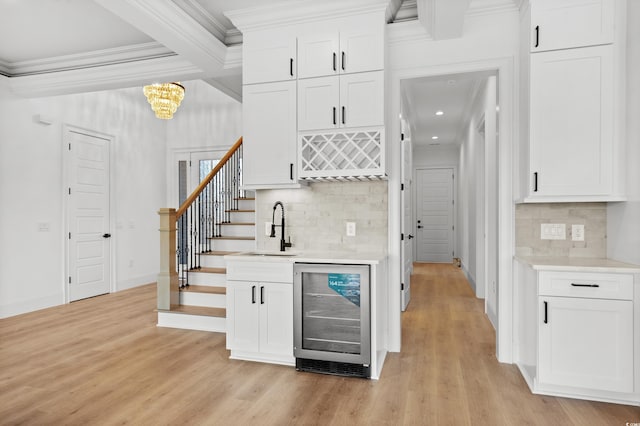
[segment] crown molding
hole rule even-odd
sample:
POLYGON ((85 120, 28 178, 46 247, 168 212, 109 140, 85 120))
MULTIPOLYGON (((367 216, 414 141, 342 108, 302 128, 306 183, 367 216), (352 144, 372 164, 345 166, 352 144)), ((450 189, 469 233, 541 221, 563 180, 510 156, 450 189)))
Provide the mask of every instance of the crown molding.
POLYGON ((281 3, 225 12, 224 13, 241 32, 287 25, 300 24, 322 20, 334 19, 347 16, 379 11, 386 14, 390 0, 325 0, 321 2, 314 0, 307 0, 302 2, 290 3, 281 3))
POLYGON ((177 55, 159 43, 152 42, 107 49, 99 50, 83 53, 34 60, 24 61, 7 64, 0 64, 0 68, 6 68, 6 74, 10 77, 18 77, 22 76, 55 72, 75 69, 88 68, 142 60, 172 56, 177 55))
POLYGON ((210 13, 196 0, 172 0, 195 20, 217 38, 226 45, 242 43, 242 34, 236 28, 228 29, 217 19, 210 13))
POLYGON ((125 87, 140 86, 159 81, 193 80, 204 77, 203 71, 190 62, 176 56, 172 56, 90 68, 76 69, 50 73, 8 78, 11 91, 21 97, 36 97, 51 96, 94 91, 116 89, 125 87))

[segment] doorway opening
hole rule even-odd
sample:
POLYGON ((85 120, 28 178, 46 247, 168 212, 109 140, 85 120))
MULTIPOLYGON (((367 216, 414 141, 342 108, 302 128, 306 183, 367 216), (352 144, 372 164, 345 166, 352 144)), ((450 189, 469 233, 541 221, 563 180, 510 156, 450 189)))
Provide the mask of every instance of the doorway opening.
MULTIPOLYGON (((402 126, 410 136, 412 165, 402 161, 402 175, 407 174, 405 168, 410 167, 415 184, 412 198, 402 200, 403 217, 406 203, 410 203, 414 222, 405 232, 415 235, 412 253, 416 262, 449 263, 457 259, 477 297, 485 299, 485 312, 496 327, 498 275, 498 182, 497 178, 498 162, 498 72, 493 70, 409 78, 400 81, 402 126)), ((401 264, 405 269, 407 259, 403 258, 401 264)))

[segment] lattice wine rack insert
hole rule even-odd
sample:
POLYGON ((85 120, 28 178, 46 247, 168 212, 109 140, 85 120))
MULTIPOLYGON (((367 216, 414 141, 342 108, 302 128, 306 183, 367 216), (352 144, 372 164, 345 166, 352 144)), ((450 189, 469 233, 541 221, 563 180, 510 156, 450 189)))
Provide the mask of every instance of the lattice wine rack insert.
POLYGON ((335 133, 300 135, 300 155, 301 167, 299 177, 304 179, 315 178, 334 178, 349 177, 380 178, 383 174, 383 133, 382 130, 359 131, 335 133))

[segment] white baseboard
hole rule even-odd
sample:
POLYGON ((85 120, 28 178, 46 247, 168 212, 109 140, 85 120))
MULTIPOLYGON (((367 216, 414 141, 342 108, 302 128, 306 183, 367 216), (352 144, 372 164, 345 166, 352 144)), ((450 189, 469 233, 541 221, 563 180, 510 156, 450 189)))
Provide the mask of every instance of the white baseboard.
POLYGON ((4 305, 0 305, 0 318, 5 318, 31 312, 64 304, 64 297, 62 292, 54 294, 48 296, 31 299, 4 305))
POLYGON ((136 277, 130 278, 126 280, 118 281, 115 287, 115 292, 121 291, 157 282, 157 274, 147 274, 136 277))

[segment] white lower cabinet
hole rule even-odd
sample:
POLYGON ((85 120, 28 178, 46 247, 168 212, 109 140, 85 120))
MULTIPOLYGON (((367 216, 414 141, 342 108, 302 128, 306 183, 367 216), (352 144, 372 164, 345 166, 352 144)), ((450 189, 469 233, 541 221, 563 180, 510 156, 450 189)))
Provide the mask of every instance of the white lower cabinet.
POLYGON ((634 274, 617 273, 546 271, 532 268, 524 263, 516 262, 516 303, 515 307, 516 361, 532 391, 536 393, 629 404, 640 405, 640 377, 637 373, 638 363, 636 353, 640 344, 637 330, 638 298, 634 291, 634 274))
POLYGON ((293 275, 291 263, 247 262, 227 262, 227 347, 231 352, 230 358, 290 365, 294 365, 293 348, 293 275))
POLYGON ((616 300, 541 296, 539 300, 540 316, 542 320, 539 330, 538 383, 620 392, 633 392, 633 305, 631 300, 616 300))
POLYGON ((283 362, 288 364, 289 358, 293 356, 293 289, 291 283, 273 283, 229 281, 227 287, 228 309, 227 313, 230 318, 227 334, 227 343, 233 358, 235 350, 242 353, 238 358, 274 361, 280 356, 283 362))

